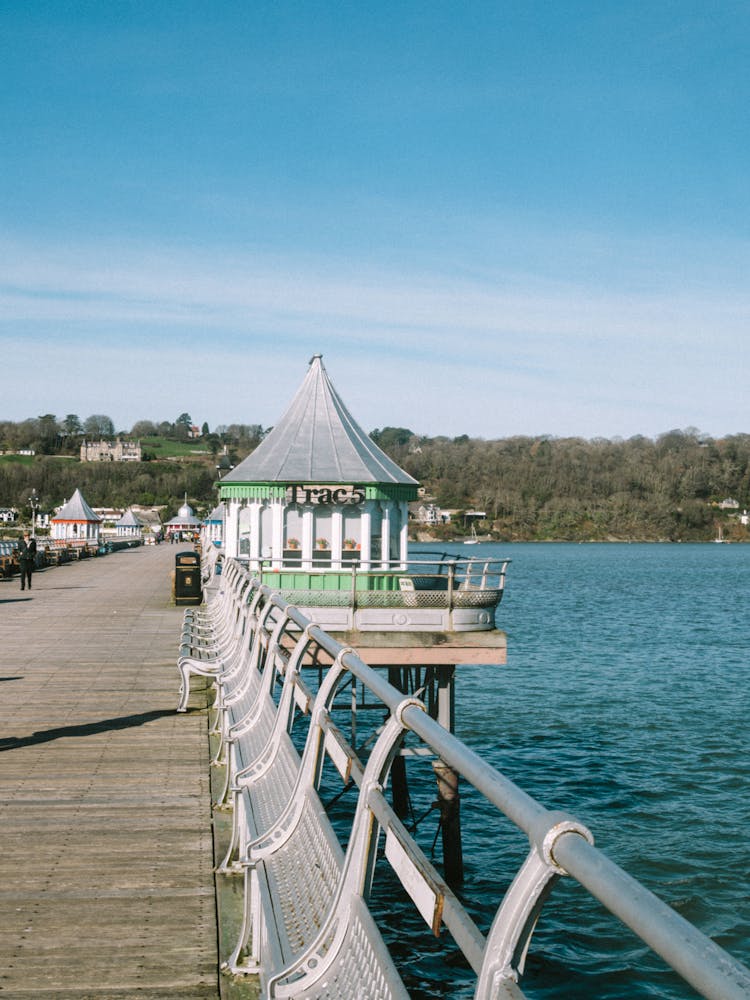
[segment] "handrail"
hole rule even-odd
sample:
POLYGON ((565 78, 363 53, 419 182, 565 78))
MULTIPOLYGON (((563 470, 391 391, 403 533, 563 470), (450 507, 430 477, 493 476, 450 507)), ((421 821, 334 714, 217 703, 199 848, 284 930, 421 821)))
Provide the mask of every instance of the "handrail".
POLYGON ((678 973, 684 980, 710 1000, 740 1000, 750 995, 750 970, 664 903, 595 847, 590 832, 572 815, 551 811, 494 768, 415 704, 404 704, 404 695, 349 648, 341 644, 257 578, 250 585, 261 594, 261 600, 275 607, 379 699, 392 715, 397 712, 401 723, 528 836, 531 850, 499 909, 489 935, 476 998, 491 998, 497 978, 516 981, 522 972, 526 949, 543 903, 556 878, 564 874, 574 878, 678 973))
MULTIPOLYGON (((315 563, 310 568, 304 569, 301 557, 283 562, 279 571, 300 572, 321 576, 334 572, 340 575, 385 576, 401 577, 408 574, 430 579, 439 579, 446 582, 452 577, 460 583, 465 582, 480 590, 489 589, 502 591, 510 558, 465 557, 447 556, 440 559, 426 559, 410 557, 407 561, 396 559, 373 559, 365 564, 358 560, 336 562, 323 564, 315 563), (472 583, 478 576, 479 584, 472 583)), ((249 572, 258 572, 253 563, 259 563, 258 568, 271 570, 272 564, 270 559, 254 560, 247 557, 239 557, 238 561, 247 567, 249 572)))

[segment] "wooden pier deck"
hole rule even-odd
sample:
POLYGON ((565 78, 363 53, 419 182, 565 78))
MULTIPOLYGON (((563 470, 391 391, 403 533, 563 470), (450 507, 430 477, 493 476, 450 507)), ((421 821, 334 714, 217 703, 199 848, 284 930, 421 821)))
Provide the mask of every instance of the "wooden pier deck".
POLYGON ((35 573, 32 592, 21 592, 18 577, 0 583, 0 997, 111 1000, 219 997, 219 986, 205 690, 193 694, 187 715, 175 714, 179 677, 175 668, 181 611, 171 604, 170 577, 178 545, 136 548, 35 573))

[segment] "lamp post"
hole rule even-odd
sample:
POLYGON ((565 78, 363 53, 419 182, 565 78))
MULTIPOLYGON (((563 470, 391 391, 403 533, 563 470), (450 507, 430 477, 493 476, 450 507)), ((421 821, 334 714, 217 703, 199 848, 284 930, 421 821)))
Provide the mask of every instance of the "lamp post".
POLYGON ((32 522, 31 527, 31 532, 32 538, 35 538, 36 522, 36 516, 40 506, 38 494, 33 488, 29 498, 29 506, 31 510, 31 518, 32 522))

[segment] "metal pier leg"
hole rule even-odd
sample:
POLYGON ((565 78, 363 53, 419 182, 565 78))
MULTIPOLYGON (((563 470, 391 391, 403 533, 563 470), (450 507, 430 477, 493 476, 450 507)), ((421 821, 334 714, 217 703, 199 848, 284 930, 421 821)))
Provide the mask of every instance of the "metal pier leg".
MULTIPOLYGON (((409 811, 409 803, 408 782, 406 770, 405 758, 401 755, 397 755, 393 761, 390 773, 390 779, 393 807, 396 814, 401 820, 407 818, 409 811)), ((388 678, 390 683, 399 690, 409 693, 405 689, 400 668, 396 666, 388 666, 388 678)))
POLYGON ((438 786, 438 803, 440 814, 445 878, 448 885, 455 888, 464 881, 460 813, 460 798, 458 790, 458 773, 438 759, 433 764, 438 786))
MULTIPOLYGON (((445 878, 449 886, 454 887, 461 885, 464 876, 460 816, 460 798, 458 786, 458 774, 443 761, 439 760, 433 763, 438 789, 438 802, 440 813, 445 878)), ((454 687, 455 665, 438 667, 438 707, 437 720, 446 729, 453 733, 455 708, 454 687)))

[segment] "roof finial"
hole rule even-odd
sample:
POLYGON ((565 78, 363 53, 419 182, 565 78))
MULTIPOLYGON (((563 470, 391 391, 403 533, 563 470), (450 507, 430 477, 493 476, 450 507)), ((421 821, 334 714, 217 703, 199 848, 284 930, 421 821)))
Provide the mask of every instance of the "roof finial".
POLYGON ((323 353, 315 353, 311 358, 309 362, 309 366, 313 364, 315 360, 322 360, 323 355, 321 354, 323 353))

